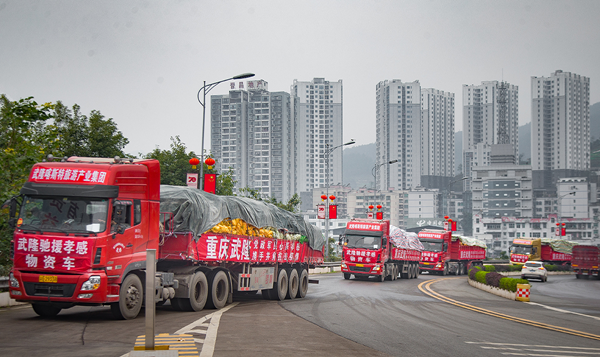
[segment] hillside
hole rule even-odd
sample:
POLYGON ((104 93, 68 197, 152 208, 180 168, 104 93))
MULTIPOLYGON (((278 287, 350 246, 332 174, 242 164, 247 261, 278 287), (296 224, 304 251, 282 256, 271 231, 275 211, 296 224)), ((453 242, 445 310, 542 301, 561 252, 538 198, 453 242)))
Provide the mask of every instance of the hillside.
POLYGON ((349 147, 343 150, 343 173, 344 185, 349 185, 353 188, 359 188, 364 186, 368 187, 372 187, 373 183, 372 169, 375 164, 375 143, 349 147))

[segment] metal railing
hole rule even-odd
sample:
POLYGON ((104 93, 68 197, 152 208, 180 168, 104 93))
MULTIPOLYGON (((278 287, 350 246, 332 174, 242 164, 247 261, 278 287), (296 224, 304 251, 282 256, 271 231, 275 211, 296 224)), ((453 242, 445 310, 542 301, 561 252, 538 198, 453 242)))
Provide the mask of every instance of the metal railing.
POLYGON ((9 287, 9 277, 0 277, 0 289, 8 289, 9 287))

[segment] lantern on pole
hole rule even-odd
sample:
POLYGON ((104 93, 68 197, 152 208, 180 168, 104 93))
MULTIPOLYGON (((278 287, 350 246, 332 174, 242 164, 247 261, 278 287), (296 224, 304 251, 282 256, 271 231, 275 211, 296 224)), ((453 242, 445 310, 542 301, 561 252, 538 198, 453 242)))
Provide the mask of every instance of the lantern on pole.
POLYGON ((566 236, 566 223, 562 223, 561 236, 566 236))
POLYGON ((334 201, 336 197, 334 195, 330 195, 329 198, 329 199, 333 201, 333 199, 334 201))
POLYGON ((327 198, 327 196, 323 194, 323 195, 320 196, 322 200, 323 203, 327 198))
POLYGON ((201 161, 197 158, 193 158, 189 160, 190 165, 192 165, 192 169, 196 169, 196 167, 200 162, 201 161))
POLYGON ((213 158, 209 157, 205 160, 205 163, 208 167, 208 169, 212 169, 212 168, 216 162, 215 161, 213 158))

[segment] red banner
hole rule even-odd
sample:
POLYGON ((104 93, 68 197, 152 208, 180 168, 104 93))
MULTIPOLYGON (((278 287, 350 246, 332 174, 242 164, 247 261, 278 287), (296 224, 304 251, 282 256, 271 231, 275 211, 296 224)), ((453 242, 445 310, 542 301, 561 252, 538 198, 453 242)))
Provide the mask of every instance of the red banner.
POLYGON ((49 182, 72 183, 79 183, 102 184, 108 182, 108 171, 102 170, 94 170, 79 168, 58 168, 46 167, 38 165, 30 172, 29 181, 38 182, 49 182))
POLYGON ((392 248, 392 260, 401 260, 416 261, 420 261, 421 259, 421 252, 417 250, 394 248, 396 247, 392 248))
POLYGON ((344 250, 344 260, 357 263, 376 263, 380 251, 375 251, 363 249, 350 249, 348 248, 344 250))
POLYGON ((421 255, 421 262, 435 262, 439 261, 440 253, 438 252, 431 252, 423 251, 421 255))
POLYGON ((330 205, 329 208, 329 219, 337 219, 337 205, 330 205))
POLYGON ((40 270, 57 271, 83 272, 88 270, 91 266, 92 252, 94 239, 89 239, 78 237, 54 237, 50 238, 32 237, 15 237, 15 245, 14 266, 17 268, 28 268, 40 270))
POLYGON ((216 188, 216 174, 205 174, 204 177, 204 191, 207 192, 215 194, 216 188))
POLYGON ((383 220, 383 212, 376 212, 376 219, 379 220, 383 220))

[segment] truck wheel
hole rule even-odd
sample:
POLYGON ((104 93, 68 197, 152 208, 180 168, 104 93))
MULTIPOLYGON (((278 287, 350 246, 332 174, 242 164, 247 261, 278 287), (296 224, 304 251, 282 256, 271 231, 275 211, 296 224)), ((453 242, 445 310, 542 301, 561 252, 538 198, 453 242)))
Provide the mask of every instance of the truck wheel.
POLYGON ((57 315, 61 310, 62 309, 51 305, 35 303, 34 304, 33 302, 32 307, 36 314, 37 314, 42 317, 53 317, 57 315))
POLYGON ((197 271, 191 279, 189 289, 189 298, 188 303, 190 306, 190 311, 201 311, 205 306, 207 301, 208 295, 208 284, 206 276, 203 271, 197 271))
POLYGON ((286 295, 287 300, 288 299, 295 299, 297 295, 299 286, 299 278, 298 273, 296 269, 292 268, 287 272, 289 277, 288 287, 288 291, 286 295))
POLYGON ((409 271, 405 273, 400 273, 400 275, 402 279, 409 279, 411 274, 410 273, 410 265, 407 270, 409 271))
POLYGON ((397 279, 397 277, 399 273, 399 269, 397 265, 394 265, 393 269, 392 270, 392 281, 398 280, 397 279))
POLYGON ((410 279, 413 279, 418 277, 418 268, 417 266, 413 264, 414 265, 410 265, 410 269, 411 275, 410 279))
POLYGON ((220 270, 215 273, 212 278, 209 289, 210 297, 207 301, 206 306, 209 308, 213 308, 218 309, 222 308, 226 305, 229 292, 229 284, 226 272, 220 270))
POLYGON ((441 273, 442 276, 444 276, 448 275, 448 266, 446 265, 444 265, 444 268, 442 272, 441 273))
POLYGON ((189 311, 184 308, 186 307, 184 303, 183 304, 184 299, 182 298, 173 298, 169 300, 174 311, 189 311))
POLYGON ((345 280, 349 280, 351 276, 351 274, 349 273, 344 273, 343 275, 345 280))
POLYGON ((288 278, 287 273, 285 269, 282 269, 279 271, 277 283, 275 287, 274 286, 275 290, 274 298, 277 300, 283 301, 285 298, 287 294, 288 290, 288 278))
POLYGON ((143 288, 140 278, 134 274, 129 274, 124 280, 121 285, 119 296, 119 302, 113 303, 111 305, 111 311, 114 317, 118 319, 125 319, 127 320, 136 318, 142 307, 144 295, 143 288))
POLYGON ((300 274, 299 282, 299 286, 296 298, 303 298, 306 296, 308 289, 308 273, 306 269, 302 269, 302 271, 300 274))
POLYGON ((576 279, 581 279, 582 275, 580 274, 576 274, 576 279))

